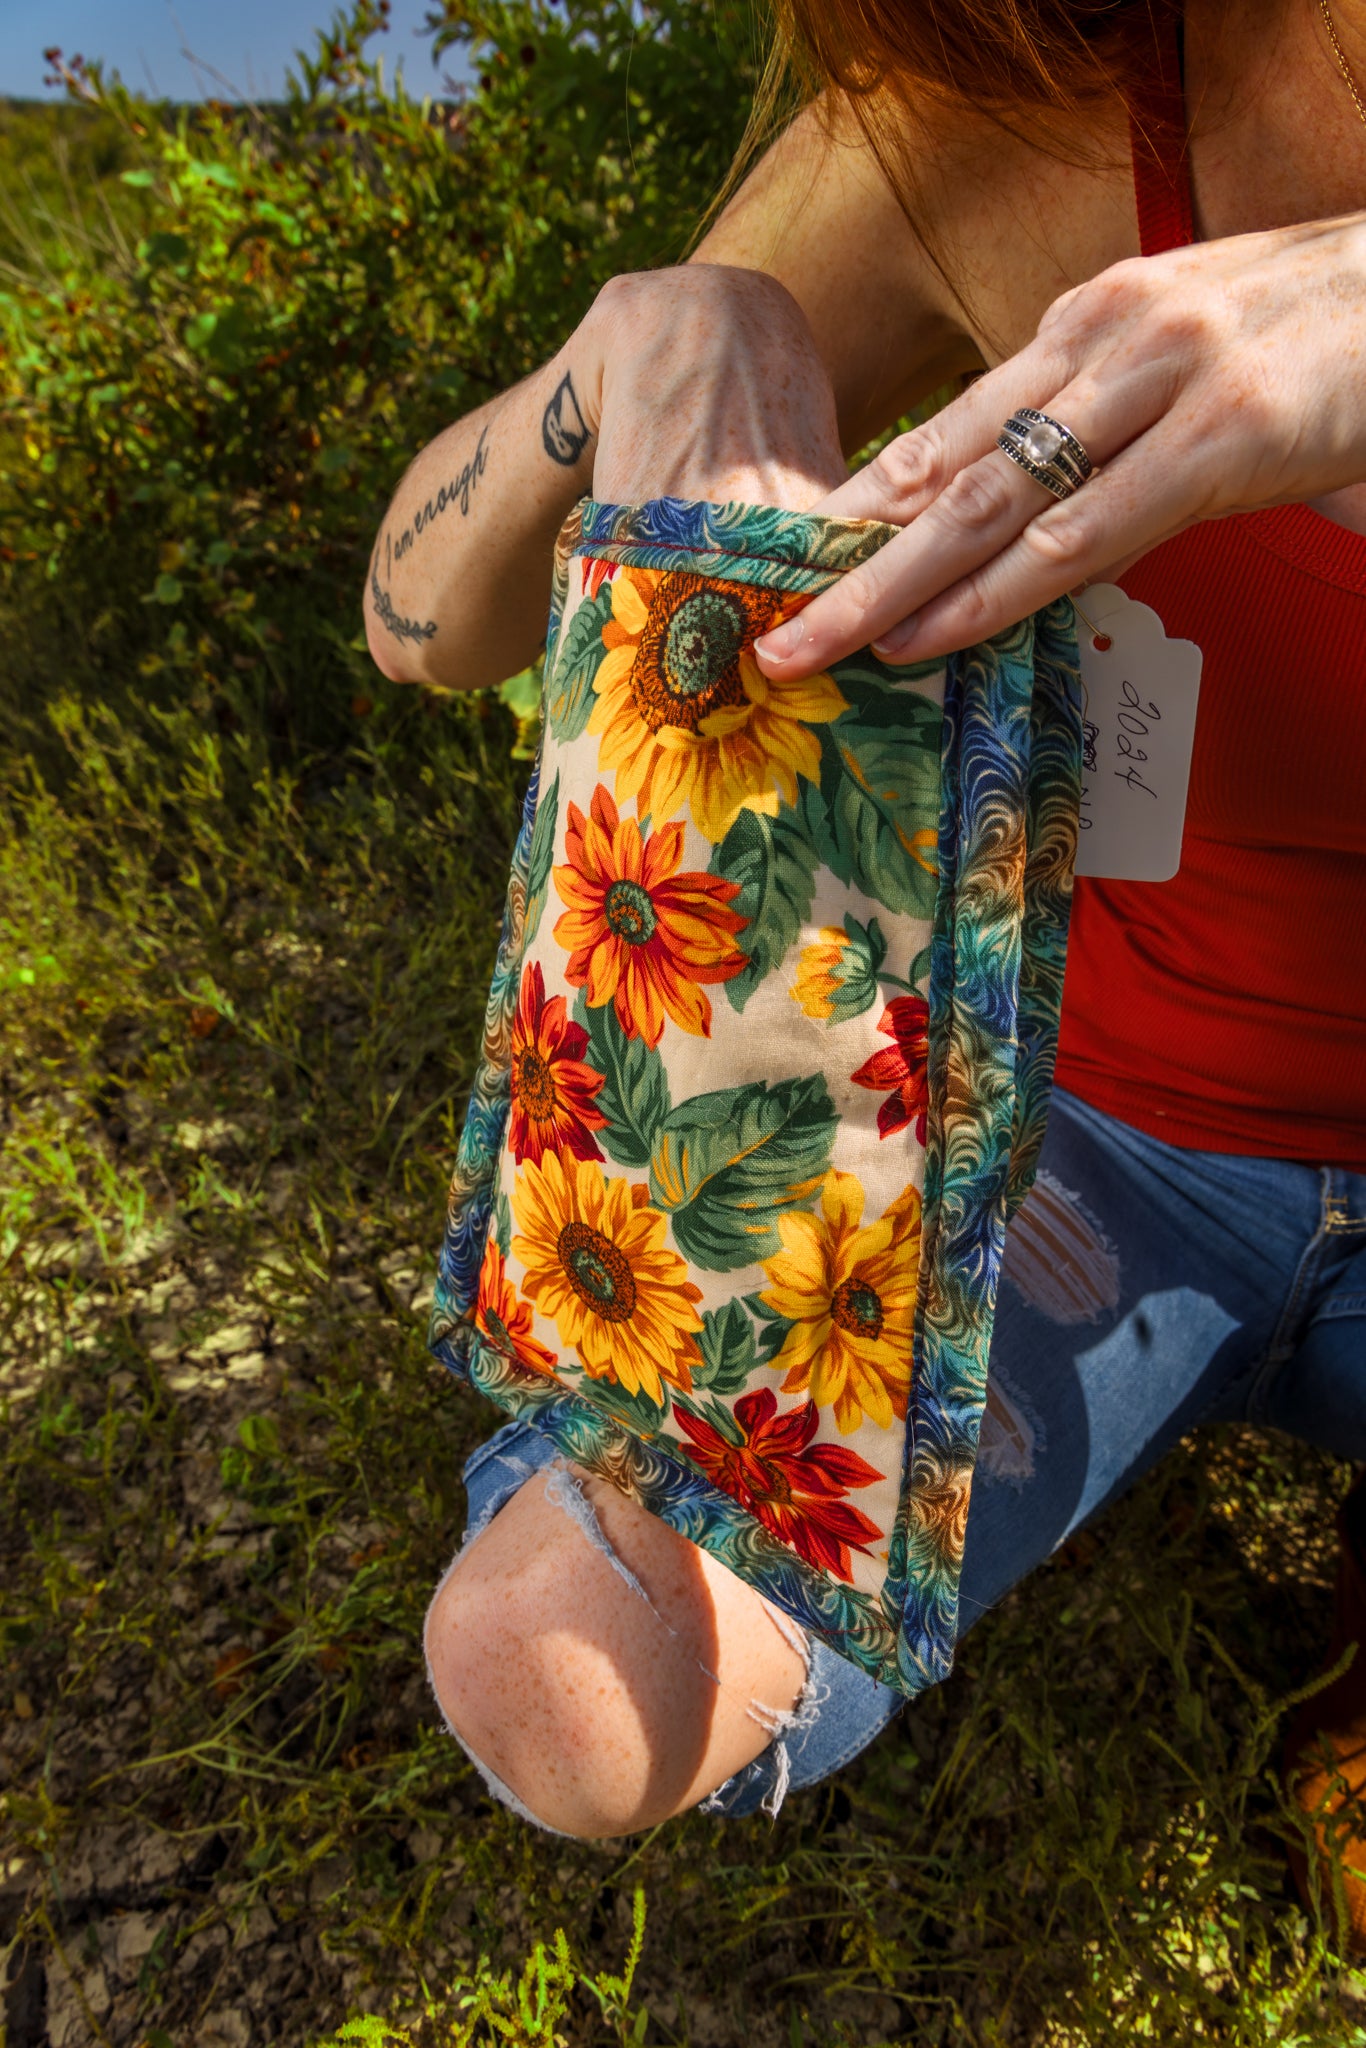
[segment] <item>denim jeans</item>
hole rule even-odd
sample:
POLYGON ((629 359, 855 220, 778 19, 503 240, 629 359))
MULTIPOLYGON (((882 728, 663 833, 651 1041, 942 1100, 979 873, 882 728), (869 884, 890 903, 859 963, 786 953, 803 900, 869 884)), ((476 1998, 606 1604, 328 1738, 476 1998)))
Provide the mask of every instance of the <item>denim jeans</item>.
MULTIPOLYGON (((1186 1432, 1199 1423, 1235 1420, 1276 1428, 1347 1458, 1366 1460, 1366 1173, 1175 1148, 1055 1090, 1037 1184, 1009 1231, 991 1355, 990 1389, 968 1522, 960 1604, 960 1634, 1084 1522, 1114 1500, 1186 1432)), ((833 1774, 875 1738, 905 1700, 815 1642, 797 1722, 705 1802, 706 1809, 741 1817, 833 1774)), ((501 1429, 466 1465, 472 1536, 532 1472, 556 1460, 556 1447, 527 1423, 501 1429)))

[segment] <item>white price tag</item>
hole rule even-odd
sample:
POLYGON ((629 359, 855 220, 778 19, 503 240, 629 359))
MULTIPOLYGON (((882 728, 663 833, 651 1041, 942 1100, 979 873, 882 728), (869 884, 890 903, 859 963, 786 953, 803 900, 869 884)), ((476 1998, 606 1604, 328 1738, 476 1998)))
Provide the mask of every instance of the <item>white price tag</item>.
POLYGON ((1168 638, 1159 615, 1115 586, 1100 583, 1082 590, 1077 606, 1081 678, 1085 686, 1081 827, 1075 873, 1089 877, 1156 882, 1172 879, 1179 869, 1202 659, 1201 649, 1192 641, 1168 638))

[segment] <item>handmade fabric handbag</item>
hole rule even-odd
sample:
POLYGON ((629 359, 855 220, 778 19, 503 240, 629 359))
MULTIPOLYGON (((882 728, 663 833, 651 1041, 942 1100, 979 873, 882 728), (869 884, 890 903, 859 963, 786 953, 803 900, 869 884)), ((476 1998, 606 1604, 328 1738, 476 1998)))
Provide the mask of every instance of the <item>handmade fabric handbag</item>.
POLYGON ((431 1335, 435 1355, 504 1408, 535 1422, 567 1456, 623 1488, 861 1668, 910 1694, 944 1677, 952 1664, 959 1573, 1006 1219, 1030 1181, 1042 1136, 1056 1040, 1079 800, 1080 692, 1072 611, 1066 599, 967 655, 894 669, 865 651, 802 683, 766 680, 751 643, 892 537, 884 525, 667 499, 632 508, 585 502, 560 538, 545 668, 543 741, 515 854, 483 1045, 453 1183, 431 1335))

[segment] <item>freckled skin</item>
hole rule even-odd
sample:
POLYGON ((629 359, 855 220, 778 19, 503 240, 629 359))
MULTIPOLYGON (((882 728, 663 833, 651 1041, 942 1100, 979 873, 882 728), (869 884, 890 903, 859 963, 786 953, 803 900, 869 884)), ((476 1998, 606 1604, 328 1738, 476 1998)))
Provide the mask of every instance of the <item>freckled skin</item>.
POLYGON ((583 1474, 583 1485, 605 1535, 650 1595, 653 1613, 559 1505, 546 1499, 546 1479, 540 1475, 525 1484, 464 1556, 434 1603, 426 1643, 442 1708, 469 1746, 541 1821, 572 1835, 608 1837, 647 1828, 695 1803, 765 1749, 770 1736, 744 1709, 751 1699, 784 1711, 793 1708, 803 1686, 803 1661, 771 1622, 758 1595, 716 1561, 610 1487, 583 1474), (718 1674, 720 1688, 699 1666, 718 1674))

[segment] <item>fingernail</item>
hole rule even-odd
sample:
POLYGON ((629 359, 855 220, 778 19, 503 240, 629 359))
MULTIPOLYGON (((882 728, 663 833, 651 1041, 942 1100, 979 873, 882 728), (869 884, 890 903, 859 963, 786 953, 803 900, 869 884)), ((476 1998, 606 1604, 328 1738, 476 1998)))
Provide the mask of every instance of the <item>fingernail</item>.
POLYGON ((786 660, 798 649, 804 629, 799 619, 792 619, 780 625, 755 643, 756 652, 770 659, 786 660))
POLYGON ((884 636, 872 643, 872 651, 882 659, 893 662, 903 659, 916 638, 919 628, 918 616, 913 616, 902 621, 884 636))

